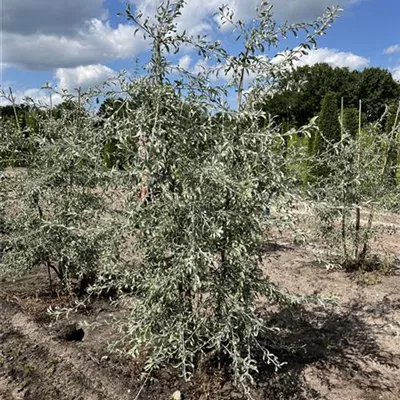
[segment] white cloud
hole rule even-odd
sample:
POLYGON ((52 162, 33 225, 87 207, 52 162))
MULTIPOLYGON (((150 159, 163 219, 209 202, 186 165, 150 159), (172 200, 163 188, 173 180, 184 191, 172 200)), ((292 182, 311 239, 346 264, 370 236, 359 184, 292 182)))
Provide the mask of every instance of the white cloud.
POLYGON ((58 82, 57 86, 61 89, 65 89, 72 92, 74 89, 79 87, 83 90, 102 84, 106 80, 117 75, 117 72, 106 66, 99 64, 94 65, 82 66, 74 68, 58 68, 55 75, 58 82))
POLYGON ((0 5, 0 12, 2 16, 1 36, 2 48, 1 60, 8 65, 34 70, 45 70, 57 68, 70 68, 85 65, 101 63, 107 60, 132 58, 145 49, 147 45, 141 36, 134 37, 134 26, 126 24, 120 24, 114 29, 107 20, 108 12, 104 7, 106 0, 1 0, 0 5))
POLYGON ((232 78, 232 73, 226 73, 224 65, 220 64, 213 65, 209 64, 207 60, 199 59, 190 71, 191 73, 196 74, 208 74, 209 79, 213 82, 216 82, 219 78, 228 81, 232 78))
MULTIPOLYGON (((59 68, 72 68, 82 65, 91 65, 103 63, 109 60, 132 58, 148 47, 141 35, 134 36, 134 25, 120 24, 114 28, 107 21, 107 12, 104 7, 106 0, 2 0, 1 6, 3 36, 2 41, 3 48, 2 63, 29 69, 45 70, 59 68)), ((214 14, 223 3, 230 6, 238 19, 247 20, 254 16, 254 10, 260 0, 188 0, 178 21, 179 27, 193 34, 211 34, 216 27, 214 14)), ((332 0, 272 0, 278 17, 293 20, 313 19, 322 13, 332 0)), ((161 0, 129 0, 147 15, 154 15, 157 6, 161 0)), ((358 0, 337 0, 342 5, 350 5, 358 0)), ((124 7, 121 2, 121 12, 124 7)))
POLYGON ((198 74, 210 71, 214 69, 214 67, 208 64, 209 63, 205 60, 201 59, 197 61, 193 68, 191 72, 194 74, 198 74))
POLYGON ((400 65, 399 65, 395 67, 390 70, 394 79, 398 81, 400 84, 400 65))
MULTIPOLYGON (((309 65, 311 66, 320 63, 326 63, 334 67, 347 67, 351 70, 359 70, 368 67, 369 63, 368 59, 350 52, 342 52, 336 49, 322 48, 309 51, 307 55, 298 55, 298 59, 293 62, 294 67, 309 65)), ((290 64, 287 61, 288 52, 284 52, 270 60, 265 56, 260 56, 260 65, 256 64, 253 69, 249 73, 245 75, 245 84, 247 84, 256 77, 259 73, 262 74, 269 70, 278 70, 282 68, 290 68, 290 64)), ((190 68, 184 68, 195 74, 213 71, 211 79, 216 80, 219 78, 229 82, 233 78, 233 74, 232 70, 226 71, 227 64, 223 65, 211 65, 205 60, 200 59, 190 68), (218 69, 219 75, 216 74, 218 69)), ((187 63, 190 57, 185 56, 180 59, 180 65, 187 63)), ((186 65, 190 66, 190 62, 186 65)))
POLYGON ((69 0, 65 1, 55 0, 2 0, 0 3, 0 12, 2 16, 2 30, 9 33, 28 34, 45 34, 68 35, 72 34, 81 28, 85 21, 95 18, 103 19, 107 16, 107 12, 103 7, 104 0, 69 0))
POLYGON ((369 65, 369 60, 366 58, 355 54, 350 52, 344 52, 334 49, 325 48, 322 48, 309 51, 307 55, 301 56, 298 61, 295 61, 294 65, 298 66, 309 65, 314 65, 318 63, 326 63, 334 67, 347 67, 352 70, 359 69, 363 69, 369 65))
MULTIPOLYGON (((49 105, 50 103, 50 97, 49 93, 45 90, 37 88, 32 88, 24 91, 21 99, 21 101, 23 97, 29 97, 36 101, 34 102, 39 102, 43 104, 49 105)), ((52 93, 52 97, 51 98, 53 107, 54 106, 60 104, 63 100, 61 95, 57 93, 52 93)))
MULTIPOLYGON (((185 30, 191 34, 195 35, 198 34, 202 34, 210 32, 214 23, 213 15, 224 2, 223 0, 188 0, 182 11, 182 14, 177 21, 178 23, 178 29, 181 31, 185 30)), ((130 2, 136 6, 138 10, 142 11, 144 16, 151 18, 156 14, 157 8, 161 1, 162 0, 130 0, 130 2)), ((250 4, 259 0, 248 0, 250 4)))
POLYGON ((93 18, 76 36, 72 37, 38 34, 26 36, 13 33, 5 33, 3 39, 4 46, 3 57, 4 62, 24 68, 33 69, 71 68, 81 65, 97 64, 106 60, 132 58, 148 46, 141 36, 134 36, 134 26, 121 24, 115 29, 111 28, 109 24, 93 18))
POLYGON ((335 1, 329 0, 272 0, 271 2, 274 6, 275 13, 282 19, 291 21, 292 22, 300 22, 312 20, 323 14, 327 8, 335 4, 346 9, 360 0, 339 0, 335 1))
MULTIPOLYGON (((235 15, 235 19, 239 19, 245 21, 254 17, 256 8, 260 3, 260 0, 189 0, 184 8, 178 24, 180 29, 184 29, 193 34, 202 34, 210 32, 218 19, 213 16, 223 4, 228 5, 230 9, 234 11, 235 15)), ((274 7, 274 11, 277 17, 282 20, 288 20, 292 22, 301 22, 315 19, 323 14, 328 7, 332 5, 332 0, 271 0, 271 3, 274 7)), ((159 0, 130 0, 143 14, 150 17, 154 15, 157 7, 161 1, 159 0)), ((346 8, 361 0, 339 0, 334 2, 346 8)))
MULTIPOLYGON (((38 88, 32 88, 25 90, 18 90, 13 92, 13 95, 17 104, 21 104, 26 96, 32 99, 37 103, 43 104, 48 106, 50 103, 50 99, 49 92, 45 90, 38 88)), ((52 102, 53 106, 60 104, 63 100, 61 95, 56 93, 52 93, 52 102)), ((0 98, 0 106, 10 105, 11 103, 10 101, 4 98, 0 98)))
POLYGON ((189 71, 191 62, 192 61, 190 56, 189 55, 185 55, 179 59, 179 67, 187 71, 189 71))
POLYGON ((390 46, 384 50, 384 53, 390 55, 398 53, 400 53, 400 44, 398 44, 390 46))
MULTIPOLYGON (((64 89, 71 93, 73 93, 78 86, 84 91, 97 85, 101 85, 107 79, 117 76, 117 72, 104 65, 98 64, 96 65, 81 66, 74 68, 61 68, 57 69, 55 75, 56 81, 49 84, 57 91, 60 91, 64 89)), ((48 105, 50 102, 49 93, 47 90, 39 88, 30 88, 26 90, 18 90, 13 92, 13 96, 15 97, 17 103, 21 103, 26 96, 36 101, 48 105)), ((52 94, 52 101, 53 105, 61 104, 63 100, 62 95, 53 91, 52 94)), ((7 100, 3 98, 0 101, 0 106, 9 104, 11 103, 7 100)))

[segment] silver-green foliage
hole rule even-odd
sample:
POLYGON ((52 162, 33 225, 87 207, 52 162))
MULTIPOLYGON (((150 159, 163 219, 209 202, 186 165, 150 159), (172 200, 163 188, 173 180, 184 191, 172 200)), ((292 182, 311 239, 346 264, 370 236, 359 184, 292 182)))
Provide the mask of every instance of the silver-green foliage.
POLYGON ((389 145, 393 132, 386 133, 382 128, 381 121, 360 128, 356 136, 342 127, 341 140, 333 144, 327 143, 327 150, 312 160, 313 165, 330 172, 315 180, 312 185, 310 198, 314 211, 311 223, 319 237, 323 239, 326 246, 334 257, 330 261, 334 260, 338 265, 351 268, 363 268, 370 255, 370 241, 375 232, 374 225, 375 212, 391 189, 386 183, 385 176, 389 145), (362 222, 361 215, 362 210, 367 213, 367 217, 362 222))
MULTIPOLYGON (((277 45, 279 36, 302 29, 307 26, 279 26, 273 21, 268 2, 263 1, 258 11, 259 20, 250 26, 234 21, 233 15, 224 7, 221 15, 242 34, 245 50, 237 56, 231 56, 217 43, 208 43, 205 38, 191 38, 176 31, 175 17, 179 16, 183 1, 174 5, 167 3, 159 7, 156 22, 142 21, 128 10, 128 16, 153 42, 153 53, 149 77, 133 82, 129 92, 146 93, 146 101, 129 115, 136 123, 135 134, 139 144, 136 160, 120 176, 126 189, 138 193, 144 184, 148 189, 148 195, 142 203, 132 196, 128 202, 126 228, 133 233, 135 250, 138 260, 132 271, 140 296, 130 303, 131 312, 121 327, 124 333, 123 346, 134 357, 146 355, 145 371, 151 371, 170 362, 180 368, 185 378, 189 378, 194 371, 199 359, 223 354, 229 359, 236 382, 246 388, 252 381, 251 374, 257 370, 256 353, 267 362, 279 366, 279 362, 260 342, 260 336, 269 329, 256 311, 256 301, 261 295, 272 302, 292 301, 264 276, 261 267, 260 247, 268 222, 265 216, 265 204, 272 193, 286 194, 291 188, 292 176, 285 167, 287 161, 282 153, 276 151, 277 143, 286 141, 278 126, 256 107, 255 101, 266 82, 273 84, 275 65, 267 57, 263 57, 264 50, 277 45), (197 76, 180 70, 182 76, 174 82, 167 56, 168 47, 178 50, 181 43, 193 46, 209 60, 216 60, 217 64, 197 76), (229 74, 232 78, 228 85, 236 88, 238 93, 238 110, 227 108, 228 86, 210 86, 210 71, 229 74), (245 86, 244 77, 249 71, 257 77, 254 88, 246 103, 241 104, 245 86), (184 99, 177 95, 177 88, 187 93, 184 99), (129 182, 124 179, 125 174, 132 178, 129 182)), ((336 14, 330 11, 319 23, 306 27, 322 33, 336 14)), ((119 147, 129 152, 128 134, 118 130, 119 147)), ((306 48, 315 38, 311 34, 301 48, 306 48)), ((289 61, 295 57, 295 52, 288 55, 289 61)))
MULTIPOLYGON (((23 189, 25 202, 10 242, 9 263, 17 260, 20 269, 23 262, 17 258, 21 254, 43 263, 49 258, 56 266, 73 266, 74 274, 79 276, 87 269, 96 271, 99 291, 115 284, 120 291, 127 289, 127 281, 135 288, 135 296, 125 296, 129 309, 128 316, 117 324, 123 335, 118 347, 132 356, 144 358, 146 373, 171 363, 180 369, 184 378, 189 378, 202 360, 216 356, 228 359, 237 384, 247 391, 260 358, 277 367, 281 364, 262 343, 261 338, 270 329, 256 311, 256 301, 260 298, 274 302, 292 302, 296 300, 282 292, 263 275, 260 247, 272 222, 265 215, 265 205, 274 193, 287 199, 295 176, 286 165, 294 162, 279 150, 293 132, 282 134, 279 126, 257 106, 257 101, 301 52, 311 48, 317 36, 324 33, 337 14, 334 8, 313 24, 276 24, 268 1, 261 1, 256 20, 249 24, 234 20, 233 13, 224 6, 220 11, 221 21, 230 24, 244 47, 237 55, 229 54, 219 42, 211 42, 205 37, 193 37, 178 31, 177 22, 185 1, 161 3, 154 19, 146 19, 127 10, 126 15, 152 43, 152 56, 145 77, 119 81, 119 95, 125 98, 128 111, 121 116, 116 113, 98 122, 88 115, 57 120, 51 117, 37 137, 39 149, 29 169, 30 188, 23 189), (195 74, 177 67, 170 62, 169 51, 178 51, 182 46, 194 48, 209 64, 203 72, 195 74), (281 38, 301 31, 306 32, 306 39, 296 50, 285 52, 285 63, 275 63, 268 55, 268 51, 276 47, 281 38), (122 168, 107 168, 102 157, 105 143, 112 143, 123 157, 122 168), (119 193, 122 199, 109 203, 98 189, 108 193, 119 193), (230 107, 232 88, 237 90, 237 107, 230 107), (215 84, 215 76, 222 76, 227 84, 215 84), (110 283, 109 276, 124 278, 110 283), (32 243, 29 235, 38 235, 32 243)), ((289 155, 295 159, 298 155, 294 148, 289 155)))
POLYGON ((101 223, 101 216, 104 209, 104 200, 95 189, 101 177, 100 137, 93 125, 93 120, 89 115, 80 118, 79 122, 75 120, 76 110, 63 113, 62 118, 56 119, 43 115, 40 124, 41 128, 37 134, 31 133, 30 140, 35 144, 31 153, 26 154, 29 162, 25 168, 9 176, 5 182, 5 218, 11 228, 6 237, 5 253, 2 262, 1 269, 15 276, 41 266, 53 271, 65 286, 71 287, 72 282, 94 275, 99 266, 99 260, 107 230, 101 223))

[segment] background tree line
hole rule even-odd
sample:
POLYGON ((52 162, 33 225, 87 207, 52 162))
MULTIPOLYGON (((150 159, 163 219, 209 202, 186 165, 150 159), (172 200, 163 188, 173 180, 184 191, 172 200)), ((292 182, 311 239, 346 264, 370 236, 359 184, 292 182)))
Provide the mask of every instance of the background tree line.
POLYGON ((266 96, 263 102, 263 110, 276 117, 281 122, 296 127, 304 125, 313 117, 319 114, 323 98, 330 92, 335 93, 338 103, 343 96, 346 108, 358 108, 360 99, 362 101, 364 116, 367 122, 373 122, 380 118, 384 112, 385 106, 397 100, 400 96, 400 84, 394 80, 390 72, 381 68, 367 68, 362 71, 352 70, 346 68, 332 67, 324 62, 316 65, 298 67, 282 78, 278 84, 278 88, 273 96, 266 96))
MULTIPOLYGON (((319 133, 315 133, 313 138, 301 141, 308 147, 309 155, 317 155, 325 151, 328 142, 334 143, 339 141, 341 137, 340 114, 341 100, 344 104, 343 117, 343 127, 354 138, 359 130, 359 102, 362 102, 362 126, 379 120, 384 113, 386 105, 390 106, 382 125, 382 130, 389 133, 395 121, 397 102, 400 97, 400 83, 396 82, 388 70, 372 67, 359 71, 346 68, 332 67, 324 62, 316 65, 295 68, 282 76, 273 94, 265 96, 261 103, 262 110, 274 117, 277 123, 281 124, 283 130, 300 127, 308 123, 312 117, 319 116, 319 133), (321 133, 325 139, 321 141, 321 133)), ((18 149, 9 149, 15 154, 23 155, 28 151, 27 146, 33 146, 29 141, 29 132, 40 133, 40 120, 49 115, 55 120, 62 118, 64 111, 76 110, 75 115, 88 112, 74 100, 67 100, 49 110, 45 110, 35 105, 10 105, 0 107, 0 123, 2 127, 10 124, 21 131, 18 149)), ((125 99, 118 97, 104 99, 97 112, 97 125, 106 123, 115 125, 126 117, 128 113, 140 106, 144 99, 138 98, 125 99)), ((124 157, 118 149, 118 143, 114 140, 104 143, 103 157, 106 167, 122 166, 124 157)), ((400 151, 395 137, 390 145, 388 174, 392 185, 396 180, 397 168, 400 151)), ((10 161, 15 166, 24 164, 24 156, 10 161)), ((6 154, 2 154, 3 164, 11 160, 6 154)), ((288 142, 283 151, 287 151, 288 142)))

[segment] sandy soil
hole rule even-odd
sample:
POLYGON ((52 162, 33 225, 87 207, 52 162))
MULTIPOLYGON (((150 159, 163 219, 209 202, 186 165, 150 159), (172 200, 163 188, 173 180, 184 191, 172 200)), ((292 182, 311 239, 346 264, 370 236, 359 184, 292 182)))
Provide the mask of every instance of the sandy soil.
MULTIPOLYGON (((270 346, 286 365, 277 373, 267 367, 262 367, 256 379, 253 395, 254 399, 339 400, 396 400, 400 398, 400 264, 386 275, 376 273, 362 274, 351 274, 341 270, 328 271, 315 264, 312 254, 308 248, 281 241, 266 247, 264 270, 271 280, 290 292, 304 296, 335 297, 335 303, 331 305, 306 304, 300 307, 282 309, 272 308, 260 301, 259 308, 269 325, 279 327, 280 331, 271 339, 270 346)), ((63 295, 54 295, 49 292, 45 272, 40 271, 16 281, 0 281, 0 399, 60 400, 157 399, 168 399, 173 392, 180 390, 185 399, 241 399, 225 374, 210 369, 186 383, 178 379, 173 371, 160 371, 151 382, 139 383, 137 371, 133 363, 109 354, 106 344, 115 337, 112 327, 104 323, 120 313, 104 300, 98 300, 82 313, 72 315, 68 321, 55 322, 45 313, 48 306, 67 306, 71 300, 63 295), (60 332, 74 321, 84 330, 83 341, 68 341, 60 332)), ((381 240, 394 256, 400 257, 400 237, 398 232, 381 236, 381 240)), ((386 216, 381 223, 400 224, 400 216, 386 216)))

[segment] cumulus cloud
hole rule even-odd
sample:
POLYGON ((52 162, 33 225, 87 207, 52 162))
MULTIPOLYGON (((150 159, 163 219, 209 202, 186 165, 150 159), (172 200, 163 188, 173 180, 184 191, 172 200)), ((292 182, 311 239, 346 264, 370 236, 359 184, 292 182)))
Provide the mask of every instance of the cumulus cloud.
MULTIPOLYGON (((235 14, 235 18, 246 21, 254 17, 256 8, 260 4, 260 0, 190 0, 184 8, 178 24, 180 29, 184 29, 193 34, 205 34, 212 30, 216 19, 213 18, 213 14, 224 4, 228 6, 235 14)), ((332 5, 332 0, 271 0, 276 15, 279 19, 292 22, 301 22, 315 19, 323 14, 328 7, 332 5)), ((161 0, 130 0, 130 2, 143 12, 147 16, 153 16, 161 0)), ((344 7, 348 7, 361 0, 339 0, 335 2, 344 7)))
POLYGON ((44 70, 59 68, 70 68, 82 65, 98 64, 107 60, 133 57, 146 48, 146 43, 140 36, 134 37, 134 26, 125 24, 120 24, 114 29, 107 20, 107 12, 104 8, 105 0, 70 0, 66 1, 54 0, 1 0, 0 5, 0 11, 2 15, 2 62, 11 65, 33 70, 37 69, 44 70))
POLYGON ((142 51, 148 46, 141 36, 134 36, 134 26, 121 24, 114 30, 108 23, 95 19, 86 23, 85 28, 76 35, 72 37, 37 34, 26 36, 13 33, 5 33, 3 37, 4 48, 3 53, 3 59, 6 63, 29 69, 39 69, 43 70, 57 68, 70 68, 82 65, 96 64, 106 60, 130 58, 142 51))
MULTIPOLYGON (((205 1, 197 0, 191 0, 186 3, 182 11, 182 14, 177 21, 179 30, 181 31, 185 30, 191 34, 204 34, 210 32, 213 28, 214 22, 213 15, 224 2, 221 0, 209 0, 205 1)), ((130 3, 134 4, 139 11, 143 12, 144 17, 153 17, 157 10, 158 5, 163 1, 160 0, 130 0, 130 3)), ((259 0, 248 0, 249 3, 254 3, 259 0)), ((251 4, 249 4, 248 8, 251 8, 251 4)))
MULTIPOLYGON (((27 69, 45 70, 59 68, 72 68, 82 65, 92 65, 106 62, 107 60, 131 58, 148 48, 141 35, 134 36, 134 26, 126 24, 120 24, 114 28, 107 21, 106 0, 70 0, 66 1, 44 0, 2 0, 0 7, 2 18, 3 49, 2 62, 27 69)), ((229 5, 235 13, 237 18, 247 20, 254 16, 254 10, 260 0, 188 0, 179 21, 179 28, 194 34, 212 33, 216 26, 214 14, 223 3, 229 5)), ((272 0, 278 17, 293 20, 313 19, 322 13, 332 0, 272 0)), ((157 6, 161 0, 130 0, 138 9, 142 9, 146 15, 154 15, 157 6)), ((345 6, 361 0, 339 0, 340 4, 345 6)))
POLYGON ((191 57, 189 55, 185 55, 179 59, 179 67, 185 70, 189 71, 191 63, 191 57))
MULTIPOLYGON (((49 106, 50 100, 49 92, 45 90, 38 88, 30 88, 25 90, 17 90, 13 92, 13 95, 17 104, 23 103, 25 98, 30 98, 36 102, 44 105, 49 106)), ((52 105, 55 106, 63 102, 63 100, 61 95, 57 93, 52 93, 52 105)), ((11 105, 10 101, 4 98, 0 98, 0 106, 11 105)))
POLYGON ((58 68, 55 75, 58 81, 57 86, 61 89, 65 89, 72 92, 74 89, 79 87, 83 90, 102 84, 106 80, 116 76, 118 73, 105 65, 97 64, 95 65, 81 66, 74 68, 58 68))
POLYGON ((384 50, 384 53, 390 55, 398 53, 400 53, 400 44, 398 44, 390 46, 384 50))
MULTIPOLYGON (((95 65, 81 66, 74 68, 61 68, 57 69, 54 78, 56 80, 49 85, 57 91, 66 90, 71 93, 80 87, 83 91, 101 84, 109 78, 117 77, 118 73, 105 65, 97 64, 95 65)), ((26 96, 36 101, 49 106, 49 91, 41 88, 30 88, 25 90, 17 90, 13 92, 15 98, 17 103, 21 103, 26 96)), ((63 100, 62 95, 56 92, 52 92, 52 101, 53 105, 60 104, 63 100)), ((0 98, 0 105, 5 105, 9 104, 8 99, 0 98)))
POLYGON ((390 70, 394 79, 398 81, 400 84, 400 65, 399 65, 395 67, 390 70))
MULTIPOLYGON (((307 65, 311 66, 320 63, 326 63, 334 67, 347 67, 351 70, 359 70, 368 67, 369 63, 368 59, 350 52, 342 52, 335 49, 322 48, 309 51, 306 55, 297 54, 298 59, 293 61, 293 67, 297 67, 307 65)), ((233 77, 232 70, 226 71, 227 64, 223 65, 211 65, 205 60, 200 59, 191 66, 190 57, 185 56, 180 59, 179 64, 192 73, 196 74, 206 72, 214 71, 214 74, 210 76, 213 80, 222 79, 229 82, 233 77), (217 69, 219 73, 217 77, 217 69)), ((265 56, 259 56, 261 64, 260 67, 265 72, 268 68, 272 69, 291 68, 287 61, 288 53, 284 52, 275 57, 270 60, 265 56)), ((245 75, 245 80, 246 84, 257 76, 257 67, 255 64, 255 69, 245 75)))
MULTIPOLYGON (((38 88, 33 88, 25 90, 22 94, 22 96, 21 101, 23 97, 27 97, 31 98, 36 102, 38 102, 42 104, 49 105, 50 103, 50 96, 48 92, 46 90, 38 88)), ((51 99, 53 107, 54 106, 55 106, 61 103, 62 103, 63 99, 61 95, 57 93, 52 93, 51 99)))
POLYGON ((329 6, 336 4, 346 9, 360 0, 339 0, 335 1, 329 0, 272 0, 271 3, 273 4, 276 15, 282 19, 294 22, 308 21, 316 18, 324 13, 329 6))
POLYGON ((103 7, 104 0, 70 0, 66 1, 42 0, 3 0, 0 4, 0 12, 2 16, 2 27, 3 31, 11 33, 17 33, 23 35, 33 34, 70 35, 80 29, 85 21, 95 18, 104 19, 107 14, 103 7))
MULTIPOLYGON (((318 63, 326 63, 334 67, 347 67, 352 70, 357 70, 365 68, 369 65, 369 60, 366 58, 355 54, 350 52, 342 52, 335 49, 321 48, 309 51, 307 55, 303 55, 299 60, 294 63, 296 66, 309 65, 314 65, 318 63)), ((279 56, 278 59, 279 62, 279 56)))

